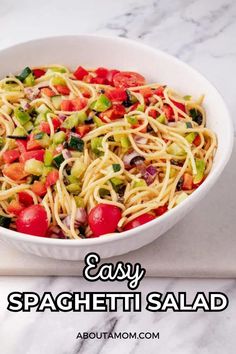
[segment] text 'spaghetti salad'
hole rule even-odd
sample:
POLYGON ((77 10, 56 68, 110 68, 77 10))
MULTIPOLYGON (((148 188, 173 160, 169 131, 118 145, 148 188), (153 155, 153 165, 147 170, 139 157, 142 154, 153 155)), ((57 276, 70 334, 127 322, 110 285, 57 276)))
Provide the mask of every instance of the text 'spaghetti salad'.
POLYGON ((210 172, 217 143, 215 134, 211 130, 206 128, 205 112, 202 106, 203 97, 194 100, 191 96, 181 96, 170 88, 156 83, 146 84, 145 78, 139 73, 102 68, 86 69, 80 66, 73 72, 66 67, 58 65, 33 68, 26 67, 19 75, 10 75, 0 81, 0 225, 27 234, 46 237, 75 239, 96 237, 109 233, 126 231, 153 220, 176 206, 189 196, 204 180, 210 172))

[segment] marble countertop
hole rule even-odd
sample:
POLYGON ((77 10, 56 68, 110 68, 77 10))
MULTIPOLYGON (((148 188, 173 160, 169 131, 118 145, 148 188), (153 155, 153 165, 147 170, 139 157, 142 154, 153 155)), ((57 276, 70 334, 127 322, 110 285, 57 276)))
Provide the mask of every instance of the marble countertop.
MULTIPOLYGON (((151 313, 147 312, 137 313, 67 313, 11 313, 6 310, 7 296, 11 291, 34 291, 40 293, 44 291, 51 291, 56 294, 62 291, 104 291, 104 284, 95 283, 91 284, 80 278, 49 278, 1 277, 0 282, 0 332, 1 354, 37 354, 116 353, 135 353, 193 354, 197 353, 210 354, 235 353, 235 335, 236 285, 234 280, 204 280, 147 278, 143 280, 139 289, 144 294, 151 291, 186 291, 191 296, 197 291, 223 291, 229 296, 230 304, 227 310, 220 313, 151 313), (160 331, 160 340, 98 341, 81 341, 75 339, 78 331, 92 330, 107 331, 114 327, 118 330, 143 330, 160 331)), ((36 3, 29 0, 16 1, 12 0, 0 0, 0 48, 22 41, 39 37, 64 34, 94 33, 120 36, 138 40, 168 52, 187 62, 204 74, 222 93, 227 103, 236 127, 236 117, 234 113, 236 106, 235 94, 236 90, 235 80, 236 74, 236 2, 232 0, 217 0, 213 1, 197 0, 122 0, 118 1, 100 0, 75 1, 40 0, 36 3)), ((117 291, 128 290, 118 283, 109 284, 105 285, 107 291, 117 291)))

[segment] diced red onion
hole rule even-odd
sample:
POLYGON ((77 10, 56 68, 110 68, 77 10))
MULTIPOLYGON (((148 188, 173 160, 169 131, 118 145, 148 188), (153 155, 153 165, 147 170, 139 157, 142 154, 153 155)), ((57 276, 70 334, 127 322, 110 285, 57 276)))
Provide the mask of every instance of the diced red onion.
POLYGON ((22 107, 24 110, 28 110, 30 108, 30 104, 25 100, 21 100, 20 102, 22 107))
MULTIPOLYGON (((87 214, 84 208, 77 208, 75 218, 75 226, 77 227, 79 226, 87 223, 87 214)), ((66 227, 70 228, 71 216, 70 214, 63 219, 63 223, 64 223, 66 227)))
POLYGON ((62 154, 64 158, 64 159, 68 159, 72 157, 72 155, 70 151, 66 149, 64 149, 62 150, 62 154))
POLYGON ((157 169, 153 166, 151 165, 149 166, 145 169, 142 170, 141 173, 144 180, 146 181, 147 185, 148 185, 152 184, 155 179, 157 174, 157 169))
POLYGON ((156 175, 157 174, 157 170, 154 166, 150 165, 146 168, 146 170, 147 172, 152 175, 156 175))
POLYGON ((63 121, 67 118, 67 116, 63 114, 58 114, 58 118, 63 121))
POLYGON ((77 208, 76 215, 75 219, 77 223, 82 224, 88 223, 87 222, 87 214, 85 209, 83 208, 77 208))
POLYGON ((136 136, 135 135, 134 139, 136 142, 136 143, 145 145, 146 144, 148 139, 144 137, 136 136))
POLYGON ((132 165, 133 164, 135 165, 137 161, 143 162, 144 161, 144 157, 139 154, 135 151, 131 151, 133 152, 124 155, 123 159, 124 165, 125 163, 125 167, 130 168, 132 165))
POLYGON ((37 87, 35 88, 25 88, 25 94, 28 99, 33 100, 37 98, 40 92, 38 88, 37 87))

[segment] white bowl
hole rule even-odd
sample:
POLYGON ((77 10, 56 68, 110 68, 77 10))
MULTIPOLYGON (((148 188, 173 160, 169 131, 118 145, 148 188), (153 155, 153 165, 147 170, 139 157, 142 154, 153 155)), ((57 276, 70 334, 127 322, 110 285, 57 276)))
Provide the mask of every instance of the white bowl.
POLYGON ((182 203, 162 216, 138 228, 118 234, 108 235, 98 238, 83 240, 62 240, 37 237, 23 234, 0 227, 1 240, 25 252, 52 258, 71 260, 80 260, 89 252, 95 251, 103 258, 119 255, 141 247, 151 242, 169 229, 188 213, 206 194, 214 184, 222 172, 230 156, 233 143, 233 129, 230 117, 224 102, 220 94, 207 79, 186 64, 167 54, 139 43, 125 39, 87 35, 64 36, 34 40, 7 48, 0 52, 1 65, 0 70, 0 78, 12 72, 16 73, 26 66, 33 66, 58 63, 74 68, 80 65, 87 67, 95 67, 102 66, 140 72, 147 78, 148 82, 159 82, 170 86, 183 93, 198 96, 205 93, 205 105, 207 116, 207 126, 217 134, 218 140, 218 147, 211 173, 200 187, 182 203))

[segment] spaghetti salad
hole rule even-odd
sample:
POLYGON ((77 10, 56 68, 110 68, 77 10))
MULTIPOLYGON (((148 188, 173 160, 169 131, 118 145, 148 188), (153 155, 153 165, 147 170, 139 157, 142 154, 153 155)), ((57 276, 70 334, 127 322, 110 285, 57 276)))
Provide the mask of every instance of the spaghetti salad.
POLYGON ((217 144, 216 136, 211 130, 206 128, 206 117, 203 105, 203 96, 196 100, 189 96, 183 97, 167 86, 155 83, 147 84, 143 76, 134 72, 111 70, 105 68, 87 69, 80 66, 73 72, 65 66, 56 65, 33 68, 26 67, 19 75, 9 75, 0 81, 0 226, 37 236, 72 239, 98 237, 104 234, 128 230, 143 224, 160 216, 183 201, 204 181, 211 169, 217 144))

